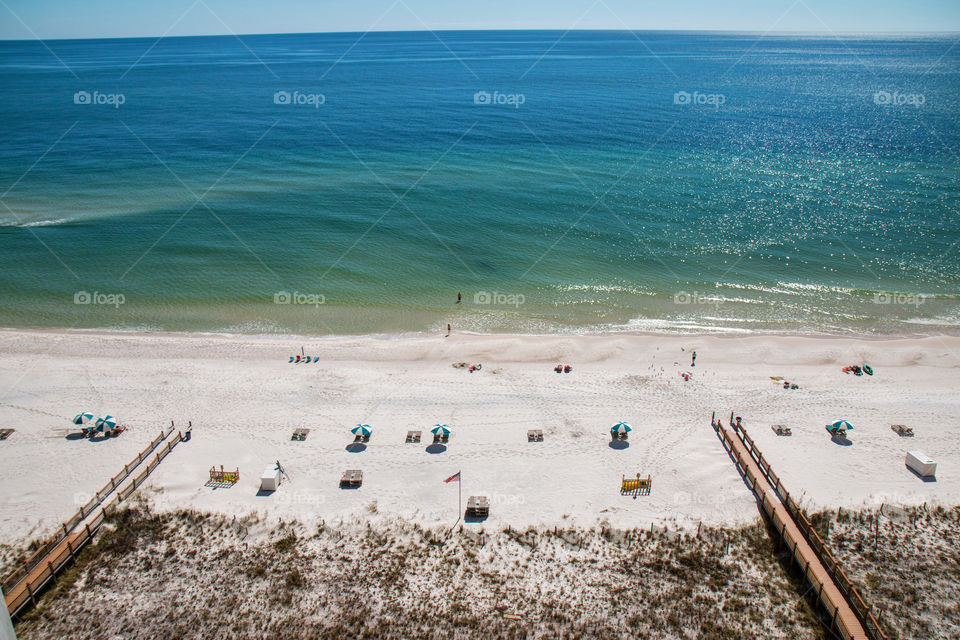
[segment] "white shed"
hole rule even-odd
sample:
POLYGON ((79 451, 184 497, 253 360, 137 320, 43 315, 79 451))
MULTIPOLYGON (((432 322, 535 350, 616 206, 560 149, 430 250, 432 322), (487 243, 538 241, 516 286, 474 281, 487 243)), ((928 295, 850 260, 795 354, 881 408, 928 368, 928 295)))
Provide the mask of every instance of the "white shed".
POLYGON ((278 489, 281 481, 281 472, 278 466, 275 464, 267 467, 263 472, 261 476, 261 482, 260 489, 263 491, 274 491, 278 489))
POLYGON ((936 462, 924 453, 920 451, 911 451, 906 454, 905 462, 907 466, 913 470, 919 475, 923 477, 928 477, 935 476, 937 466, 936 462))

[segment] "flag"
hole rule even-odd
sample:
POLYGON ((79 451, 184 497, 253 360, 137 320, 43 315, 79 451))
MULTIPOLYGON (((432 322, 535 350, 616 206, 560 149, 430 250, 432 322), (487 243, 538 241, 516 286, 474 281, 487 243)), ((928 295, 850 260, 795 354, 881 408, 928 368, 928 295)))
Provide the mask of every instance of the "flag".
POLYGON ((458 471, 457 473, 451 476, 444 480, 445 483, 456 482, 460 482, 461 477, 461 473, 458 471))

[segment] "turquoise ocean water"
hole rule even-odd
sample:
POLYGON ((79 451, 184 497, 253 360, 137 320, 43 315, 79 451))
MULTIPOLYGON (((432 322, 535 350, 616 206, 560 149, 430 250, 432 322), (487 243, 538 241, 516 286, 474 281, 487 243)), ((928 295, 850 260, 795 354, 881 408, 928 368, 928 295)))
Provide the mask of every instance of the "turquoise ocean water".
POLYGON ((356 333, 436 330, 450 322, 458 329, 525 332, 602 331, 776 331, 887 334, 960 333, 960 54, 955 35, 824 36, 653 32, 501 32, 381 33, 67 41, 0 43, 0 326, 283 333, 356 333))

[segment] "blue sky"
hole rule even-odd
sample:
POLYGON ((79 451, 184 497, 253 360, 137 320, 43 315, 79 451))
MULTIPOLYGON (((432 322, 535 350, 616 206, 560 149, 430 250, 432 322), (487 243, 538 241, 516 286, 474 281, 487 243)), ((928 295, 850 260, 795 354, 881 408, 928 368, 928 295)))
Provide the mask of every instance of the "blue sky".
POLYGON ((960 0, 732 0, 728 2, 713 0, 487 0, 471 2, 449 0, 81 0, 0 0, 0 39, 181 36, 192 35, 384 30, 507 29, 660 29, 851 32, 960 31, 960 0))

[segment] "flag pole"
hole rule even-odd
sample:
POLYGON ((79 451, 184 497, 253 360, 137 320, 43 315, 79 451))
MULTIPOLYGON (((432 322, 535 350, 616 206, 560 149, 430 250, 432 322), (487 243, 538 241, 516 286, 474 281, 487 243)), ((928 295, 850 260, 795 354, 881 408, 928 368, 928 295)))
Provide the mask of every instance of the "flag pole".
POLYGON ((460 474, 460 479, 458 483, 458 519, 462 517, 462 472, 458 471, 458 474, 460 474))

